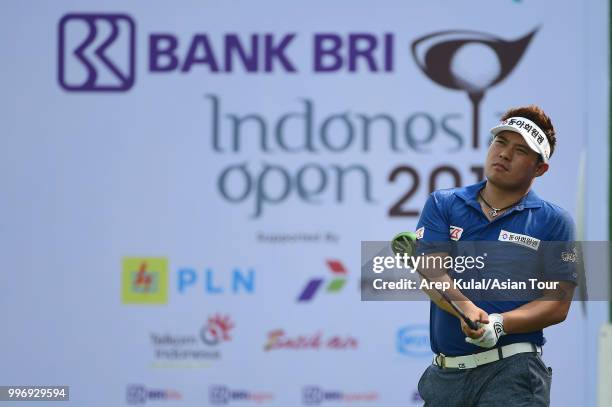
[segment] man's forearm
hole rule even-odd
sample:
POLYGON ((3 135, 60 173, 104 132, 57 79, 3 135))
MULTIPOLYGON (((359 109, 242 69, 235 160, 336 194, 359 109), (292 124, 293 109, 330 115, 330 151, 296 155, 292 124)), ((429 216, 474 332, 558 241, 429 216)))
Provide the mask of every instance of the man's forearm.
MULTIPOLYGON (((473 305, 471 301, 459 290, 454 287, 451 279, 446 270, 435 268, 420 268, 418 272, 421 278, 429 282, 444 283, 449 288, 444 291, 447 298, 457 303, 458 306, 463 310, 473 305)), ((459 318, 461 317, 458 314, 447 301, 440 292, 434 289, 422 289, 438 307, 459 318)), ((434 253, 427 256, 436 257, 446 257, 449 253, 434 253)))
POLYGON ((567 299, 557 300, 554 299, 558 292, 554 292, 549 295, 537 300, 528 303, 514 310, 502 313, 504 320, 504 329, 506 333, 527 333, 537 331, 552 325, 562 322, 566 317, 570 307, 574 288, 573 284, 565 282, 560 282, 561 289, 567 299))
POLYGON ((457 313, 446 300, 444 300, 442 296, 436 290, 430 289, 422 289, 436 305, 445 311, 459 318, 460 317, 457 313))

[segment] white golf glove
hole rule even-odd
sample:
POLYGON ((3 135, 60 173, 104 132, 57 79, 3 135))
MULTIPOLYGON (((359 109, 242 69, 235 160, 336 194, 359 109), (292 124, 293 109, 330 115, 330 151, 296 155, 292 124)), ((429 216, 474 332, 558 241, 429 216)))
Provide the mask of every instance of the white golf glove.
POLYGON ((506 334, 504 330, 503 321, 503 317, 501 314, 493 313, 488 316, 489 320, 489 324, 480 324, 485 330, 482 336, 476 339, 468 337, 464 338, 466 342, 485 348, 489 348, 494 347, 502 336, 506 334))

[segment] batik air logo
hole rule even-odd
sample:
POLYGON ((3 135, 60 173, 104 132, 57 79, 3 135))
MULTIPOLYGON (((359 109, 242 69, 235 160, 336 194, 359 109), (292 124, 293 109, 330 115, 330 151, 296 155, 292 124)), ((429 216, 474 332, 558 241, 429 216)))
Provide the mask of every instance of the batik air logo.
POLYGON ((498 239, 499 241, 510 242, 515 243, 534 250, 538 250, 540 244, 540 240, 527 235, 509 232, 510 231, 501 230, 498 239))

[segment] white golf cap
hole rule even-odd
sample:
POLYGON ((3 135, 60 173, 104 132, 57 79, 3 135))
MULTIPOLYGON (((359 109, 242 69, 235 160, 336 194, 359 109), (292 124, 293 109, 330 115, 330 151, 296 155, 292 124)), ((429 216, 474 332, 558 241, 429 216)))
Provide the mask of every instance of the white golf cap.
POLYGON ((545 133, 533 122, 531 120, 521 117, 512 117, 503 121, 498 125, 494 127, 490 130, 491 134, 495 136, 502 131, 512 131, 520 134, 532 150, 540 154, 544 162, 548 163, 550 156, 550 145, 545 133))

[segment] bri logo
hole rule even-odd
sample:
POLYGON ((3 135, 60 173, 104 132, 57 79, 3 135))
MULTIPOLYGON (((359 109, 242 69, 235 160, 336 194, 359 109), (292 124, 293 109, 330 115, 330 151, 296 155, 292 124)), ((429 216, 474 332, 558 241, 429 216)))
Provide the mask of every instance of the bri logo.
MULTIPOLYGON (((122 13, 68 13, 61 18, 58 27, 58 82, 66 91, 128 91, 135 83, 136 39, 134 18, 122 13)), ((146 45, 144 70, 156 74, 188 73, 195 68, 205 67, 210 74, 229 73, 239 70, 251 73, 287 72, 296 73, 301 69, 291 58, 290 49, 298 34, 294 32, 282 33, 261 32, 241 36, 235 33, 216 33, 216 35, 200 32, 185 36, 178 36, 165 30, 161 32, 149 32, 144 35, 146 45)), ((390 33, 375 34, 362 32, 339 34, 325 32, 312 35, 312 63, 311 68, 314 72, 327 73, 339 72, 358 73, 363 70, 374 73, 385 73, 394 71, 394 35, 390 33)))
MULTIPOLYGON (((326 290, 329 293, 336 293, 342 290, 346 282, 346 277, 347 271, 341 261, 337 260, 326 260, 327 267, 328 267, 334 277, 332 279, 328 284, 326 290)), ((302 291, 297 300, 299 302, 306 302, 312 300, 315 295, 323 284, 324 282, 324 278, 315 278, 308 281, 302 291)))
POLYGON ((156 389, 148 388, 143 385, 136 384, 134 385, 128 385, 126 393, 126 400, 128 404, 144 404, 148 401, 175 401, 182 400, 182 395, 179 391, 172 389, 156 389))
POLYGON ((241 402, 251 402, 254 404, 258 404, 272 402, 274 399, 274 394, 269 392, 231 389, 223 385, 213 385, 209 387, 209 401, 211 405, 227 405, 234 401, 241 402))
POLYGON ((133 86, 135 79, 135 24, 132 18, 125 14, 106 14, 73 13, 64 15, 59 23, 58 31, 58 80, 61 87, 68 91, 127 91, 133 86))
POLYGON ((376 403, 380 401, 380 395, 375 391, 370 391, 355 393, 349 393, 338 390, 329 390, 316 386, 307 386, 302 389, 302 404, 310 406, 315 405, 320 405, 327 402, 331 402, 333 404, 339 403, 370 402, 376 403))

